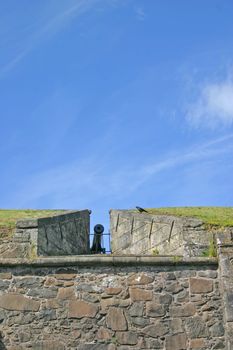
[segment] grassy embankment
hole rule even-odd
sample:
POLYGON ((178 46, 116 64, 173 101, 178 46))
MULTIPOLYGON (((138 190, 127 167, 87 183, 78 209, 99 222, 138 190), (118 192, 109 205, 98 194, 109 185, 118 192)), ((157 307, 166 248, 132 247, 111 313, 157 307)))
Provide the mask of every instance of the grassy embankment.
POLYGON ((15 228, 16 222, 17 220, 27 218, 34 218, 47 217, 64 212, 64 210, 1 210, 0 208, 0 239, 6 238, 11 236, 12 235, 15 228))
POLYGON ((165 215, 170 215, 192 217, 198 218, 202 220, 207 226, 212 227, 210 226, 226 227, 233 226, 233 207, 171 207, 169 208, 150 208, 146 209, 150 214, 165 215))
MULTIPOLYGON (((171 207, 169 208, 149 208, 147 209, 150 214, 169 215, 181 216, 194 217, 201 219, 205 223, 207 227, 226 227, 233 226, 233 207, 171 207)), ((51 216, 64 212, 64 210, 0 210, 0 239, 5 237, 6 238, 12 235, 15 227, 16 221, 23 218, 35 218, 51 216)))

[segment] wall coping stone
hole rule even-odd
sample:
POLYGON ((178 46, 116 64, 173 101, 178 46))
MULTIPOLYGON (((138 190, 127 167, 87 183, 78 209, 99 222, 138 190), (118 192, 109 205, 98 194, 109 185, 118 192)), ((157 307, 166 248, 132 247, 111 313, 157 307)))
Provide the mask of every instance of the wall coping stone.
POLYGON ((57 266, 61 267, 68 266, 88 266, 92 267, 105 266, 174 266, 186 266, 190 265, 203 266, 218 266, 218 258, 213 258, 199 257, 189 258, 169 256, 161 256, 157 257, 151 256, 143 256, 137 255, 131 256, 123 255, 125 256, 101 255, 84 255, 80 256, 72 256, 46 257, 35 259, 28 259, 8 258, 0 259, 0 267, 24 266, 33 267, 46 267, 57 266))

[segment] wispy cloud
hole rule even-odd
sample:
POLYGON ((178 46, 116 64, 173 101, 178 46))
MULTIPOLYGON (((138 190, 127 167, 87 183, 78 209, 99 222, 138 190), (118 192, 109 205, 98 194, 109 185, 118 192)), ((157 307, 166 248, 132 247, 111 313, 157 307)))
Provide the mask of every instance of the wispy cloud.
POLYGON ((44 171, 38 172, 23 181, 28 185, 22 185, 22 189, 14 194, 14 201, 18 203, 19 207, 40 207, 40 202, 49 198, 48 202, 50 207, 77 207, 81 205, 83 207, 89 207, 99 201, 101 202, 107 198, 118 199, 126 198, 132 195, 148 182, 164 172, 180 167, 184 167, 203 161, 215 159, 217 155, 232 154, 233 148, 233 133, 207 142, 202 144, 193 146, 185 152, 178 152, 162 157, 166 160, 155 160, 149 163, 139 166, 135 164, 131 166, 121 166, 121 170, 113 169, 109 170, 107 160, 101 160, 100 154, 94 154, 88 159, 79 163, 75 162, 44 171))
MULTIPOLYGON (((0 77, 3 76, 10 71, 26 56, 36 47, 42 42, 50 39, 59 32, 70 22, 79 16, 90 10, 98 2, 101 0, 77 0, 75 1, 69 1, 66 3, 66 7, 61 8, 58 10, 55 8, 53 12, 44 20, 39 18, 38 21, 39 25, 35 27, 33 32, 29 34, 29 36, 22 43, 17 49, 14 57, 10 59, 7 63, 0 68, 0 77)), ((18 40, 20 41, 20 37, 18 40)))
POLYGON ((202 126, 211 128, 215 128, 219 126, 228 126, 233 124, 233 80, 230 76, 226 80, 215 83, 209 83, 202 86, 201 87, 196 101, 188 106, 186 115, 187 119, 193 126, 200 127, 202 126))
POLYGON ((146 16, 144 9, 141 7, 137 7, 133 10, 135 10, 136 18, 141 21, 144 21, 146 16))

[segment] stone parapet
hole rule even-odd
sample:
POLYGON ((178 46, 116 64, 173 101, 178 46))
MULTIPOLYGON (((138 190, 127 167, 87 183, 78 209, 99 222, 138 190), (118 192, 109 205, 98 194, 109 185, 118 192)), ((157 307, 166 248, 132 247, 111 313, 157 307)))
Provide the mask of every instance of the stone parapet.
POLYGON ((201 256, 208 248, 213 237, 213 233, 207 231, 205 225, 200 219, 188 217, 180 217, 169 215, 155 215, 126 210, 110 210, 110 226, 112 253, 117 254, 140 254, 144 255, 148 254, 167 255, 179 255, 188 257, 195 256, 201 256))
POLYGON ((66 255, 89 254, 90 215, 90 210, 83 210, 81 211, 68 211, 64 213, 50 217, 35 219, 25 219, 17 221, 14 234, 10 241, 6 242, 0 244, 0 258, 30 258, 34 258, 37 256, 66 255))

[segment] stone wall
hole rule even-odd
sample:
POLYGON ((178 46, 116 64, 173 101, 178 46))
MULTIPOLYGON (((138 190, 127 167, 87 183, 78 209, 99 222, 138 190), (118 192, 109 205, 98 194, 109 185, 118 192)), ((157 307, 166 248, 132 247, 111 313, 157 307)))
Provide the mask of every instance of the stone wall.
POLYGON ((216 259, 197 259, 177 260, 173 258, 143 257, 135 256, 124 257, 102 256, 82 256, 76 257, 45 258, 33 261, 13 259, 0 260, 0 299, 1 349, 15 350, 36 349, 53 350, 76 349, 100 349, 104 350, 157 349, 175 350, 190 349, 225 349, 222 296, 219 287, 218 263, 216 259))
POLYGON ((70 255, 88 254, 90 245, 89 241, 90 229, 90 210, 83 210, 81 211, 67 211, 66 213, 44 218, 34 219, 22 219, 17 221, 15 231, 13 236, 10 240, 2 241, 0 245, 0 258, 6 258, 16 257, 21 258, 34 258, 41 255, 45 256, 70 255))
POLYGON ((217 236, 218 255, 219 261, 219 269, 221 278, 220 279, 220 288, 223 300, 224 310, 224 320, 226 336, 226 348, 229 350, 233 350, 233 230, 227 234, 219 233, 217 236))
POLYGON ((154 215, 126 210, 110 210, 110 217, 111 246, 113 254, 141 254, 174 255, 187 256, 185 257, 200 256, 208 247, 213 237, 212 233, 207 231, 203 222, 199 219, 188 217, 180 217, 164 215, 154 215))

